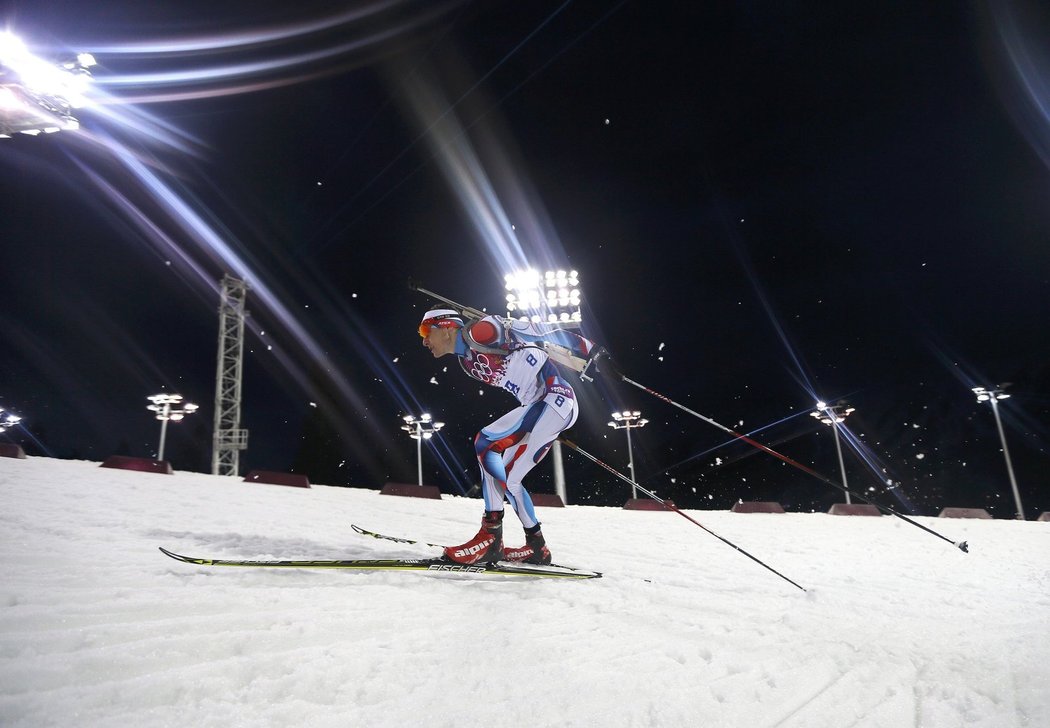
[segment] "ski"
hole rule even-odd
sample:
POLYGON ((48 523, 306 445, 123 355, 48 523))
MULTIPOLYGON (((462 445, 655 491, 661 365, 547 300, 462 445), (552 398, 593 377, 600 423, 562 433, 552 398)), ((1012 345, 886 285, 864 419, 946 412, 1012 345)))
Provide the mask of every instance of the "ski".
POLYGON ((370 571, 416 571, 434 573, 449 573, 476 576, 523 576, 541 578, 590 579, 602 577, 602 573, 554 566, 541 566, 504 562, 467 565, 452 562, 443 558, 421 559, 345 559, 323 560, 283 560, 219 559, 190 557, 159 547, 160 551, 171 558, 184 563, 203 566, 222 566, 255 568, 328 569, 370 571))
MULTIPOLYGON (((391 541, 397 543, 413 545, 423 545, 429 547, 442 549, 447 548, 443 545, 382 534, 363 528, 355 524, 351 524, 352 529, 356 532, 361 535, 378 539, 391 541)), ((569 567, 556 564, 549 564, 548 567, 578 571, 573 567, 569 567)), ((519 562, 504 561, 499 563, 510 563, 519 564, 519 562)), ((523 566, 528 565, 522 563, 523 566)))

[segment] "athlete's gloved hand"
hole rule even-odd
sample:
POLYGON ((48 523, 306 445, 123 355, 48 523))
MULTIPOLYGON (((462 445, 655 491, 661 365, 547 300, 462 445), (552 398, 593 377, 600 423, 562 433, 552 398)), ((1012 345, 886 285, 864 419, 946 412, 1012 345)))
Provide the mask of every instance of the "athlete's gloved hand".
POLYGON ((607 349, 603 347, 597 347, 590 355, 585 366, 580 375, 584 381, 593 381, 593 373, 607 373, 618 377, 623 376, 613 360, 607 349))

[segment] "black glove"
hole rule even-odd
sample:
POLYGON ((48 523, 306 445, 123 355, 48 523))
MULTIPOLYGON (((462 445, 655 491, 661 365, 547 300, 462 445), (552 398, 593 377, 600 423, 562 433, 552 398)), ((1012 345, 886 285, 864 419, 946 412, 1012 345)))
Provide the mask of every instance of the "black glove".
POLYGON ((609 352, 603 347, 597 347, 592 353, 588 359, 586 364, 580 375, 584 381, 593 381, 592 373, 608 373, 618 377, 622 377, 620 370, 615 364, 609 352))

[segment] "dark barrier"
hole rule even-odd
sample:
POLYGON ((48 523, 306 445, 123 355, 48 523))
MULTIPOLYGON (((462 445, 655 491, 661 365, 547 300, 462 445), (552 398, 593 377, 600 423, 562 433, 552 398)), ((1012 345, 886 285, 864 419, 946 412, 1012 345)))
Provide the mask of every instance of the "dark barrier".
POLYGON ((303 488, 310 488, 311 486, 306 475, 280 472, 257 470, 251 470, 244 478, 244 482, 253 482, 303 488))
POLYGON ((783 507, 777 502, 765 502, 761 501, 747 502, 739 501, 732 506, 731 511, 737 513, 785 513, 783 507))
MULTIPOLYGON (((659 502, 649 498, 633 498, 626 501, 623 508, 629 510, 656 511, 671 511, 672 509, 659 502)), ((674 507, 674 503, 670 501, 664 501, 672 507, 674 507)))
POLYGON ((939 513, 938 517, 943 518, 964 518, 987 519, 992 519, 991 515, 984 508, 968 508, 946 507, 939 513))
POLYGON ((541 507, 564 507, 564 503, 559 495, 555 494, 537 493, 530 493, 530 496, 534 505, 541 507))
POLYGON ((106 458, 103 462, 100 467, 144 472, 168 474, 173 472, 169 462, 135 457, 113 455, 106 458))
POLYGON ((882 514, 876 506, 869 504, 854 504, 836 503, 831 506, 828 513, 834 515, 861 516, 881 516, 882 514))
POLYGON ((12 443, 0 443, 0 457, 4 457, 22 459, 26 458, 24 451, 20 445, 12 443))
POLYGON ((386 482, 379 494, 388 495, 434 499, 441 499, 440 489, 436 486, 404 484, 391 482, 386 482))

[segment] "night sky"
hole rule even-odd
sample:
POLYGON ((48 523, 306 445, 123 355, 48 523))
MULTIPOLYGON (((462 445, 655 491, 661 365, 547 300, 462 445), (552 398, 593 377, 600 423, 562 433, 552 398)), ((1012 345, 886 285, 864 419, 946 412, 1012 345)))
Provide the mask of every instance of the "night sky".
MULTIPOLYGON (((176 469, 210 471, 220 277, 227 272, 250 282, 242 420, 251 438, 240 469, 296 470, 318 483, 379 487, 387 480, 415 482, 415 444, 399 429, 402 414, 427 411, 448 424, 424 455, 424 480, 459 495, 477 483, 473 433, 517 404, 509 395, 465 378, 451 358, 434 361, 421 346, 415 325, 433 302, 406 286, 408 277, 468 306, 504 313, 503 273, 521 262, 580 271, 585 334, 606 346, 627 376, 838 481, 840 477, 831 430, 808 416, 817 398, 857 408, 845 424, 864 448, 845 452, 850 488, 907 513, 934 514, 943 506, 977 506, 1011 518, 1015 507, 992 411, 969 390, 1010 382, 1000 413, 1028 517, 1050 509, 1050 113, 1050 14, 1034 2, 916 3, 374 2, 332 10, 333 3, 82 3, 16 0, 7 4, 5 23, 41 57, 93 51, 100 106, 80 112, 82 131, 0 140, 0 406, 24 417, 25 427, 0 435, 34 454, 98 460, 112 454, 152 457, 160 434, 145 397, 163 391, 181 393, 202 409, 169 429, 166 457, 176 469)), ((606 426, 612 410, 639 409, 651 422, 634 436, 638 481, 684 508, 727 508, 736 500, 778 500, 791 510, 827 509, 841 492, 612 377, 587 385, 573 378, 583 409, 570 438, 626 473, 625 435, 606 426)), ((565 454, 570 503, 620 504, 630 488, 571 452, 565 454)), ((536 492, 553 492, 551 469, 545 462, 525 482, 536 492)))

